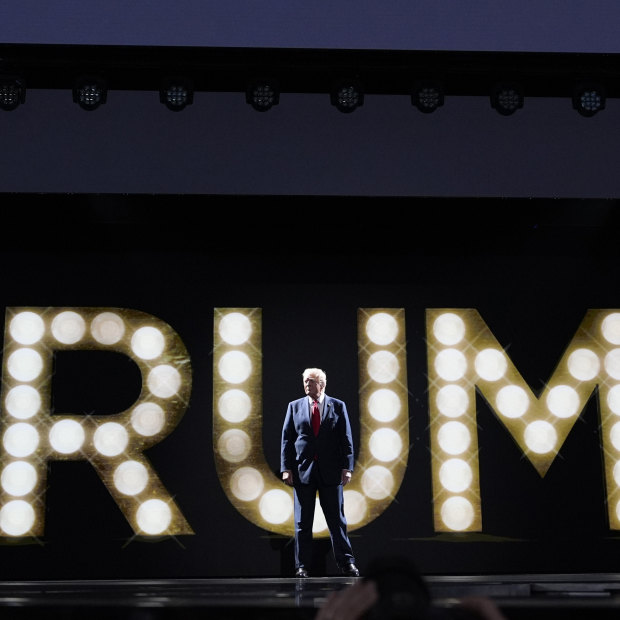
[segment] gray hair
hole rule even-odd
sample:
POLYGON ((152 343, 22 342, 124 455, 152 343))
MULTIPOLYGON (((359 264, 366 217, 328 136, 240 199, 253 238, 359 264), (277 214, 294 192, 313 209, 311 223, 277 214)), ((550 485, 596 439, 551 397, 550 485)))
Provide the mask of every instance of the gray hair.
POLYGON ((311 376, 314 377, 318 377, 319 383, 324 389, 326 385, 326 373, 322 369, 318 368, 306 368, 303 373, 303 380, 305 381, 307 377, 311 376))

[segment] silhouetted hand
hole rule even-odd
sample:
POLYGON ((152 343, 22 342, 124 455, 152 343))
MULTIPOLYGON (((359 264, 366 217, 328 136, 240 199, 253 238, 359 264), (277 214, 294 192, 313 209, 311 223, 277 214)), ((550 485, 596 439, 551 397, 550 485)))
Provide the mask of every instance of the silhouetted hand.
POLYGON ((315 616, 315 620, 359 620, 377 601, 379 596, 376 585, 373 581, 369 581, 359 580, 344 589, 332 592, 328 597, 326 601, 315 616))
POLYGON ((507 620, 506 616, 501 611, 494 601, 488 597, 478 596, 463 597, 459 602, 458 606, 466 609, 472 612, 482 620, 507 620))

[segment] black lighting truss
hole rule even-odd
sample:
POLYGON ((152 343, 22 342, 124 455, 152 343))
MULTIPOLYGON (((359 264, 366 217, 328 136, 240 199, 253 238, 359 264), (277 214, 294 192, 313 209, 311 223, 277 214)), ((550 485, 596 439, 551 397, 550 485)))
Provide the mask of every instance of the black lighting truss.
POLYGON ((245 92, 249 80, 262 75, 275 76, 283 93, 329 93, 335 80, 354 78, 361 83, 366 94, 401 94, 409 96, 415 81, 432 80, 441 82, 445 96, 475 95, 488 96, 495 83, 508 81, 521 84, 524 97, 572 97, 575 83, 586 81, 604 84, 607 97, 620 97, 620 54, 420 51, 265 48, 221 48, 199 47, 1 44, 0 49, 0 74, 22 76, 27 89, 71 89, 78 74, 99 75, 105 79, 109 90, 136 90, 159 91, 163 76, 181 75, 192 80, 194 91, 221 92, 245 92))

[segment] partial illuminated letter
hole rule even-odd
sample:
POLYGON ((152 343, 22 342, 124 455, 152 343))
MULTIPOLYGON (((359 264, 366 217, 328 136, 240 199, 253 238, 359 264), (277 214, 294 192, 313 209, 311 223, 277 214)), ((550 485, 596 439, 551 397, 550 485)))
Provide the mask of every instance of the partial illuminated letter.
POLYGON ((193 534, 192 530, 142 451, 159 442, 173 430, 186 410, 191 388, 191 365, 184 344, 171 327, 154 316, 133 310, 104 308, 12 308, 6 310, 2 392, 1 399, 3 407, 1 426, 3 451, 0 460, 0 530, 2 535, 13 537, 41 536, 44 531, 44 507, 47 461, 87 459, 94 467, 136 534, 147 536, 193 534), (114 350, 125 354, 136 362, 142 374, 142 390, 138 401, 129 409, 114 415, 102 416, 66 415, 50 414, 53 351, 76 349, 114 350))
POLYGON ((480 501, 478 454, 475 401, 475 387, 479 390, 541 477, 545 475, 586 403, 598 385, 600 394, 600 411, 610 529, 620 528, 620 311, 589 310, 539 398, 532 392, 475 309, 427 309, 426 320, 435 531, 482 531, 482 522, 480 501))

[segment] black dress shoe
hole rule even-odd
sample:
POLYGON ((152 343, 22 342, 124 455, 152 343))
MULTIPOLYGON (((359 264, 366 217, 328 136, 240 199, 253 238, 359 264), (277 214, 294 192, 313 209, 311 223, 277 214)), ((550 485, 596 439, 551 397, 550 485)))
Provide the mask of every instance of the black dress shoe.
POLYGON ((356 577, 360 577, 360 573, 354 563, 349 563, 349 564, 342 568, 342 573, 348 576, 356 577))
POLYGON ((305 568, 301 567, 296 570, 295 577, 300 578, 306 578, 308 577, 308 573, 305 568))

